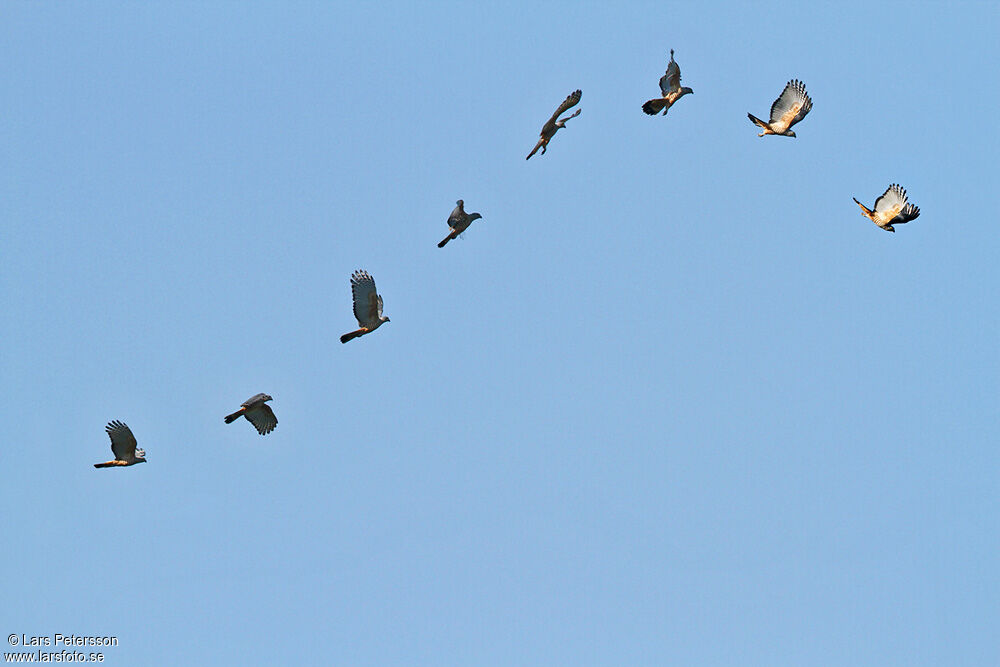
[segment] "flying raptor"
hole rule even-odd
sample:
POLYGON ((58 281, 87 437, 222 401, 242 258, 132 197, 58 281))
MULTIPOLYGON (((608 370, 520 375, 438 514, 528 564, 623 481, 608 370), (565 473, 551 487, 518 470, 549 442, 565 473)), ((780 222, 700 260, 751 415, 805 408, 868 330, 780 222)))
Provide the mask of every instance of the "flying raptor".
POLYGON ((873 210, 866 207, 854 197, 854 200, 862 210, 862 215, 868 218, 881 228, 890 232, 895 232, 893 225, 906 223, 918 217, 920 212, 919 207, 909 203, 908 204, 906 190, 897 184, 891 184, 883 194, 876 199, 873 210))
POLYGON ((345 334, 340 337, 341 342, 344 343, 373 331, 383 324, 391 320, 383 315, 383 301, 381 296, 377 294, 375 283, 371 275, 361 269, 352 273, 351 282, 354 314, 359 324, 359 329, 345 334))
POLYGON ((793 137, 797 136, 790 128, 804 118, 812 108, 812 101, 806 91, 804 84, 796 79, 792 79, 786 86, 781 94, 772 105, 770 112, 770 119, 768 123, 748 113, 748 118, 763 130, 758 136, 764 136, 770 134, 793 137))
POLYGON ((243 402, 239 410, 225 417, 225 423, 229 424, 243 416, 251 423, 260 435, 265 435, 274 430, 278 422, 274 413, 265 402, 273 400, 269 394, 259 393, 243 402))
POLYGON ((114 460, 94 464, 94 468, 123 467, 146 462, 144 449, 137 448, 137 441, 128 426, 121 421, 113 420, 107 424, 106 430, 111 441, 111 449, 115 456, 114 460))
POLYGON ((538 142, 529 154, 526 159, 530 159, 540 148, 545 155, 547 145, 556 132, 565 126, 565 124, 569 119, 573 118, 581 113, 580 109, 565 118, 559 119, 558 116, 579 103, 582 95, 582 90, 576 90, 567 97, 559 106, 555 112, 543 126, 540 133, 540 138, 538 142))
POLYGON ((661 111, 666 115, 670 107, 682 96, 693 92, 692 88, 680 86, 681 75, 679 66, 674 59, 674 50, 670 49, 670 60, 664 76, 660 78, 659 83, 662 97, 649 100, 642 105, 642 110, 649 115, 655 115, 661 111))
POLYGON ((453 210, 448 219, 448 223, 450 230, 449 234, 442 241, 438 243, 438 247, 442 248, 451 240, 455 238, 467 229, 474 220, 482 218, 481 214, 477 212, 469 214, 464 211, 464 201, 460 199, 456 202, 457 206, 453 210))

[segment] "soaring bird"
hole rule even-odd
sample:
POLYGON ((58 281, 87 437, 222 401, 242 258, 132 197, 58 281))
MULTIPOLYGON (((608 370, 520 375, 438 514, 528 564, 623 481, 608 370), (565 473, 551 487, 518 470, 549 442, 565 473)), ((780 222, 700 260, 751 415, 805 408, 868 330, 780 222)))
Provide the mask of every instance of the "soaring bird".
POLYGON ((679 66, 674 59, 674 50, 670 49, 670 60, 664 76, 660 78, 659 83, 662 97, 649 100, 642 105, 642 110, 649 115, 656 115, 662 109, 664 115, 666 115, 670 107, 682 96, 693 92, 692 88, 680 86, 681 75, 679 66))
POLYGON ((375 283, 370 274, 362 270, 357 270, 352 274, 351 281, 354 314, 359 324, 359 329, 345 334, 340 337, 341 342, 345 343, 354 338, 364 335, 373 331, 383 324, 390 321, 388 317, 383 316, 383 304, 382 297, 377 293, 375 283))
POLYGON ((94 464, 94 468, 101 468, 132 465, 146 462, 144 449, 137 448, 137 441, 128 426, 121 421, 113 420, 107 424, 106 430, 111 441, 111 449, 115 456, 114 460, 94 464))
POLYGON ((481 214, 477 212, 467 214, 464 210, 464 201, 460 199, 456 201, 457 205, 448 218, 448 224, 451 232, 438 244, 438 248, 443 248, 449 241, 455 238, 467 229, 474 220, 482 218, 481 214))
POLYGON ((873 210, 867 208, 854 197, 854 200, 862 210, 862 215, 868 218, 881 228, 890 232, 895 232, 893 225, 906 223, 918 217, 920 212, 918 207, 907 202, 906 190, 897 184, 891 184, 883 194, 876 199, 873 210))
POLYGON ((758 136, 764 136, 770 134, 793 137, 797 136, 790 128, 803 119, 812 107, 812 101, 806 91, 804 84, 796 79, 789 81, 781 94, 771 106, 769 122, 765 122, 748 113, 749 119, 764 130, 758 136))
POLYGON ((528 159, 540 149, 545 154, 547 144, 558 130, 564 127, 566 122, 581 113, 580 109, 569 116, 562 119, 558 119, 559 115, 571 108, 580 102, 582 94, 582 90, 576 90, 568 96, 559 106, 555 112, 543 126, 540 133, 540 138, 537 144, 528 155, 526 159, 528 159))
POLYGON ((265 435, 273 431, 278 422, 274 413, 265 402, 273 400, 270 395, 263 393, 258 393, 245 401, 239 410, 225 417, 225 423, 230 424, 242 415, 253 425, 260 435, 265 435))

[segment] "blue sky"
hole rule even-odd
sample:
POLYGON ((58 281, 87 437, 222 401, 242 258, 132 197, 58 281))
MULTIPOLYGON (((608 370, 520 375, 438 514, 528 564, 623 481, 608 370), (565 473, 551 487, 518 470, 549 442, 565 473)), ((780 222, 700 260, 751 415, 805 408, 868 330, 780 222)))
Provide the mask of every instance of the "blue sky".
POLYGON ((2 505, 8 546, 0 552, 0 631, 31 635, 117 635, 107 664, 401 664, 996 665, 1000 614, 997 426, 998 364, 995 73, 1000 12, 994 3, 833 3, 769 10, 750 4, 447 4, 10 2, 0 6, 2 286, 2 505), (789 78, 804 80, 815 105, 792 139, 757 136, 745 113, 764 116, 789 78), (337 337, 353 328, 348 277, 358 267, 373 274, 392 323, 344 346, 337 337), (905 186, 922 216, 889 235, 861 217, 852 196, 870 204, 893 181, 905 186), (662 119, 639 109, 656 91, 671 47, 693 91, 662 119), (147 451, 147 465, 95 471, 110 455, 104 424, 123 419, 147 451), (255 392, 269 392, 280 425, 267 438, 222 418, 255 392), (553 139, 546 155, 524 160, 546 118, 571 90, 582 88, 581 114, 553 139), (436 247, 457 198, 485 217, 443 251, 436 247))

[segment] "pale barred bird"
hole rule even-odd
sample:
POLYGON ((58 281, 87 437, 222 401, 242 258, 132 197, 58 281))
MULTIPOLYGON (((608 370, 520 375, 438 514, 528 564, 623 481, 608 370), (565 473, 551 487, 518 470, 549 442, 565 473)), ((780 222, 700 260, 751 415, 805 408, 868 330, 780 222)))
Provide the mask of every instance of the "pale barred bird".
POLYGON ((887 189, 884 194, 877 198, 874 205, 874 210, 868 208, 855 198, 854 200, 862 210, 862 215, 868 218, 881 228, 890 232, 895 232, 893 225, 906 223, 918 217, 920 212, 918 206, 908 203, 906 190, 897 184, 891 184, 887 189))
POLYGON ((115 456, 114 460, 94 464, 94 468, 123 467, 146 462, 144 449, 137 448, 137 441, 128 426, 121 421, 113 420, 107 424, 106 430, 111 441, 111 449, 115 456))
POLYGON ((559 120, 558 116, 579 103, 582 95, 582 91, 578 89, 569 95, 559 106, 555 112, 543 126, 540 133, 540 138, 537 144, 528 155, 525 159, 529 159, 540 149, 545 155, 547 145, 556 132, 560 129, 564 127, 566 122, 580 114, 581 110, 579 109, 569 116, 559 120))
POLYGON ((278 422, 273 411, 265 402, 273 400, 270 395, 263 393, 258 393, 241 404, 241 409, 225 417, 225 423, 229 424, 243 416, 251 423, 260 435, 265 435, 274 430, 278 422))
POLYGON ((788 82, 783 91, 771 106, 769 122, 765 122, 748 113, 748 118, 764 130, 757 135, 761 137, 769 134, 792 137, 797 135, 790 128, 803 119, 810 111, 813 103, 801 81, 794 79, 788 82))
POLYGON ((646 114, 654 116, 661 111, 666 115, 670 107, 681 97, 686 94, 693 94, 693 89, 680 86, 681 75, 679 66, 674 59, 674 50, 670 49, 670 61, 663 77, 659 81, 662 97, 649 100, 642 105, 642 109, 646 114))
POLYGON ((359 324, 359 329, 345 334, 340 337, 341 342, 344 343, 373 331, 383 324, 391 320, 383 315, 383 304, 382 297, 377 293, 374 280, 366 271, 358 270, 352 274, 351 281, 354 314, 359 324))
POLYGON ((456 203, 457 205, 448 218, 448 224, 451 232, 442 241, 438 243, 438 247, 442 248, 451 240, 455 238, 465 231, 474 220, 482 218, 481 214, 477 212, 469 214, 464 211, 464 201, 460 199, 456 203))

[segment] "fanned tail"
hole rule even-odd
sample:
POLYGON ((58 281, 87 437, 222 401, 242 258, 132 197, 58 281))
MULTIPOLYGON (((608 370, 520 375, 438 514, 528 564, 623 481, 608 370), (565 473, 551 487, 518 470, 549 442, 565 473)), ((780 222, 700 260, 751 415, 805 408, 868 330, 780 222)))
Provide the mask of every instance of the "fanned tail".
POLYGON ((225 417, 225 423, 227 424, 231 423, 237 419, 244 414, 246 408, 241 408, 241 409, 225 417))

